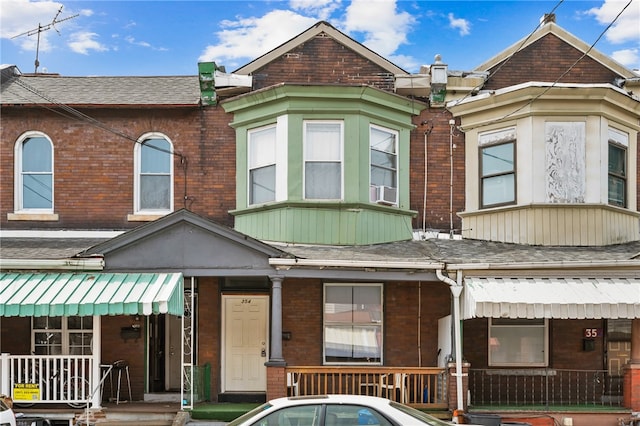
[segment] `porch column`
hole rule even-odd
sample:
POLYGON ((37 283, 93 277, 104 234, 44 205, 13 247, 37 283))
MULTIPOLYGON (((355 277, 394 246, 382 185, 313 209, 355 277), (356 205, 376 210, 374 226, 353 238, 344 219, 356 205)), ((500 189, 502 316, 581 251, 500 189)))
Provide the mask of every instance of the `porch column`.
POLYGON ((623 390, 624 401, 623 402, 625 407, 630 409, 635 412, 640 410, 640 319, 633 319, 631 329, 631 350, 629 363, 625 366, 623 390))
POLYGON ((101 371, 101 316, 95 315, 93 317, 92 352, 93 358, 91 374, 92 378, 91 382, 93 389, 91 389, 91 409, 100 409, 102 397, 101 386, 102 382, 101 371))
POLYGON ((268 365, 285 365, 282 350, 282 277, 276 276, 272 276, 270 279, 272 283, 271 306, 271 336, 270 355, 268 365))

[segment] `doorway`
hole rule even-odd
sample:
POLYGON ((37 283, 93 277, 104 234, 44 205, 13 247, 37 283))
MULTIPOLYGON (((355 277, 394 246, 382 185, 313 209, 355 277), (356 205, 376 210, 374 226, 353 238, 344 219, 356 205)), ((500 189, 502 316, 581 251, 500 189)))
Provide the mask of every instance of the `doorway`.
POLYGON ((223 368, 222 392, 266 392, 266 368, 265 363, 268 359, 268 296, 227 295, 223 297, 223 368))
POLYGON ((151 393, 166 392, 180 392, 182 375, 181 372, 182 367, 181 363, 182 351, 182 319, 176 316, 160 314, 149 317, 149 390, 151 393))

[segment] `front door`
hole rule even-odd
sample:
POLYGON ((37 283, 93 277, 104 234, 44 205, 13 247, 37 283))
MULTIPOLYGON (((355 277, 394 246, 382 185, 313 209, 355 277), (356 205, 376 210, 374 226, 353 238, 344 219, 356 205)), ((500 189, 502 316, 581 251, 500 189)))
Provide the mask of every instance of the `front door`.
POLYGON ((166 364, 165 385, 166 390, 171 391, 180 391, 182 383, 182 366, 181 362, 183 341, 182 340, 182 318, 171 315, 166 315, 167 321, 165 343, 166 341, 166 348, 165 352, 167 356, 165 360, 166 364))
POLYGON ((264 364, 267 360, 268 312, 268 296, 234 296, 223 296, 224 322, 223 328, 224 336, 224 370, 223 392, 266 392, 266 368, 264 364))

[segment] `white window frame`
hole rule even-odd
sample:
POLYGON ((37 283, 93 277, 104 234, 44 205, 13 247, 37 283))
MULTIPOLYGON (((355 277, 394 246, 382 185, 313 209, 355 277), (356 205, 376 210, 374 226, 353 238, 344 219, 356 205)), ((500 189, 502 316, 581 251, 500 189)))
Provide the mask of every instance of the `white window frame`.
POLYGON ((94 329, 93 324, 96 318, 91 316, 81 317, 83 322, 86 319, 92 319, 91 328, 71 329, 69 326, 69 319, 75 317, 60 316, 62 317, 32 317, 31 330, 31 352, 37 355, 37 348, 49 348, 53 346, 42 342, 37 345, 36 338, 36 334, 60 333, 60 353, 51 353, 47 349, 47 353, 38 355, 91 355, 93 348, 92 342, 94 329), (70 334, 81 334, 90 337, 88 345, 80 345, 75 347, 84 348, 81 353, 72 353, 72 348, 70 334), (42 319, 47 320, 56 318, 60 318, 61 328, 52 328, 48 325, 44 328, 35 328, 35 322, 42 319))
POLYGON ((629 135, 626 133, 610 127, 608 131, 607 158, 607 203, 619 207, 626 208, 628 205, 629 159, 629 135), (612 146, 623 151, 624 159, 624 175, 612 173, 608 166, 609 162, 609 148, 612 146), (621 179, 624 185, 623 192, 623 197, 624 197, 622 205, 615 203, 614 204, 609 196, 609 178, 614 177, 621 179))
POLYGON ((303 169, 302 176, 303 184, 302 188, 303 192, 303 198, 306 200, 329 201, 342 200, 344 196, 344 122, 341 120, 303 120, 303 169), (308 159, 307 138, 308 126, 311 124, 331 124, 339 126, 339 158, 330 160, 325 162, 336 162, 340 164, 340 183, 339 194, 337 198, 329 198, 325 199, 319 198, 311 198, 307 196, 307 192, 306 173, 307 163, 318 161, 317 159, 308 159))
MULTIPOLYGON (((14 150, 14 181, 15 185, 14 190, 14 208, 16 212, 28 214, 48 214, 53 213, 55 204, 55 175, 54 160, 55 154, 53 144, 49 136, 44 133, 37 131, 28 131, 21 135, 16 142, 14 150), (23 163, 23 150, 24 142, 33 138, 44 138, 49 142, 51 149, 51 207, 47 208, 24 208, 24 186, 22 165, 23 163)), ((43 171, 41 174, 50 174, 43 171)))
MULTIPOLYGON (((395 190, 396 195, 395 200, 392 204, 397 206, 399 195, 398 179, 399 155, 399 131, 373 124, 370 124, 369 133, 369 154, 370 176, 370 186, 372 189, 371 195, 373 195, 373 191, 375 190, 376 199, 379 195, 378 191, 381 184, 373 184, 371 170, 374 166, 372 159, 372 151, 376 151, 385 153, 395 155, 395 168, 385 168, 386 169, 392 171, 394 178, 394 183, 389 187, 395 190), (373 130, 389 134, 394 136, 394 148, 395 152, 391 153, 373 148, 371 135, 373 130)), ((384 168, 379 165, 375 166, 379 168, 384 168)), ((375 202, 375 199, 370 199, 371 202, 375 202)))
POLYGON ((323 360, 323 365, 383 365, 384 359, 384 287, 382 283, 338 283, 332 282, 323 284, 323 302, 322 306, 323 318, 323 338, 322 342, 323 360), (366 324, 352 321, 333 322, 327 321, 327 288, 330 287, 370 287, 379 289, 380 311, 380 319, 371 325, 378 330, 380 342, 379 351, 380 349, 380 357, 379 361, 373 361, 369 362, 361 361, 355 361, 351 362, 343 361, 327 361, 327 338, 326 331, 328 326, 333 325, 356 325, 363 326, 366 324))
POLYGON ((277 200, 278 164, 277 152, 278 142, 278 128, 277 124, 272 124, 247 130, 247 205, 253 205, 264 204, 269 202, 273 202, 277 200), (261 202, 255 203, 252 198, 252 185, 251 174, 252 170, 274 166, 274 179, 273 183, 274 193, 272 199, 261 202), (269 158, 262 158, 256 161, 255 164, 252 164, 253 149, 252 142, 252 135, 265 131, 273 131, 273 155, 269 158))
MULTIPOLYGON (((143 134, 134 146, 134 214, 166 214, 174 211, 174 167, 173 154, 168 154, 169 168, 169 184, 170 188, 169 201, 169 207, 166 209, 142 209, 140 204, 141 190, 141 161, 142 147, 145 141, 152 139, 163 139, 168 142, 170 152, 173 153, 173 144, 169 137, 162 133, 154 132, 143 134)), ((161 174, 166 176, 166 173, 161 174)))
POLYGON ((481 208, 487 208, 505 205, 517 204, 517 140, 515 128, 508 128, 499 130, 478 134, 478 145, 479 149, 478 154, 479 161, 478 166, 479 188, 479 199, 481 208), (485 175, 483 170, 484 166, 483 157, 485 150, 490 148, 510 144, 513 146, 513 154, 511 171, 504 171, 497 173, 488 173, 485 175), (494 203, 487 203, 484 196, 484 192, 485 180, 493 178, 496 178, 513 175, 513 188, 512 199, 494 203))
MULTIPOLYGON (((488 366, 493 367, 548 367, 549 341, 548 319, 535 319, 531 320, 519 319, 496 319, 490 318, 488 328, 488 366), (543 353, 539 360, 528 361, 523 359, 509 361, 498 360, 495 354, 497 349, 510 341, 500 340, 496 334, 496 330, 509 330, 513 331, 521 330, 519 343, 521 348, 527 345, 527 341, 523 338, 527 336, 524 330, 542 329, 542 342, 537 342, 537 347, 542 347, 543 353), (498 321, 505 323, 502 324, 493 324, 498 321), (512 324, 507 323, 512 322, 512 324)), ((511 345, 506 349, 510 355, 518 352, 511 345)), ((526 348, 521 353, 531 355, 531 351, 526 348)))

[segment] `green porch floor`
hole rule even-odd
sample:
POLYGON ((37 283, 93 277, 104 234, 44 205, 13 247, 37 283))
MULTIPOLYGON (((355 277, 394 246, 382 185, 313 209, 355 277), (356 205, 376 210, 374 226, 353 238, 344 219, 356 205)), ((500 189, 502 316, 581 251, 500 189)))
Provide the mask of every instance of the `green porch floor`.
POLYGON ((242 415, 260 405, 260 403, 232 403, 224 402, 222 403, 205 403, 196 405, 191 412, 191 418, 199 420, 215 420, 224 422, 228 422, 242 415))

